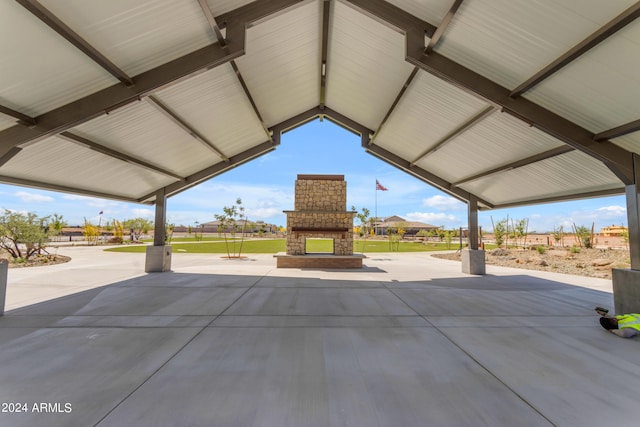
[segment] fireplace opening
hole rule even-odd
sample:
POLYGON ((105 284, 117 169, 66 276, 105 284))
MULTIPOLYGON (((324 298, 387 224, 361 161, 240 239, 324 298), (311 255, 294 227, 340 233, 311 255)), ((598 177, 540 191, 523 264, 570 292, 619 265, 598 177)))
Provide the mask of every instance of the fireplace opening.
POLYGON ((334 239, 320 238, 305 238, 305 254, 335 254, 335 244, 334 239))

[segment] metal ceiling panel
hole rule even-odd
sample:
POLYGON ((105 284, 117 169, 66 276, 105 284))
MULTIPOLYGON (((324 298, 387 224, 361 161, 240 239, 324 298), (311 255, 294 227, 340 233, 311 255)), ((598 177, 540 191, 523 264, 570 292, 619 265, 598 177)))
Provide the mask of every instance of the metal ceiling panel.
POLYGON ((631 152, 636 152, 634 153, 640 154, 640 132, 636 132, 610 140, 615 144, 631 152))
POLYGON ((0 40, 4 41, 0 46, 0 103, 24 114, 36 116, 118 82, 114 77, 52 30, 15 1, 0 1, 0 40))
POLYGON ((640 117, 640 53, 640 21, 636 20, 548 78, 529 92, 525 93, 525 97, 565 117, 583 127, 595 133, 600 132, 636 120, 640 117))
POLYGON ((526 0, 475 0, 463 2, 452 21, 440 43, 435 50, 453 60, 475 71, 505 87, 513 89, 601 27, 634 2, 634 0, 621 0, 606 2, 599 0, 584 0, 579 2, 570 0, 537 2, 526 0))
POLYGON ((622 194, 625 188, 614 174, 600 162, 579 151, 572 152, 519 168, 492 175, 461 185, 463 189, 473 193, 495 205, 518 203, 518 202, 543 198, 568 196, 572 194, 619 189, 622 194))
POLYGON ((263 20, 247 30, 246 55, 238 58, 236 62, 252 96, 267 126, 271 126, 318 105, 320 93, 321 2, 313 1, 292 8, 272 19, 263 20))
POLYGON ((171 178, 106 156, 56 137, 52 137, 25 148, 8 162, 0 168, 0 174, 22 179, 39 181, 56 186, 62 186, 132 198, 142 197, 152 189, 159 188, 172 182, 171 178))
POLYGON ((13 126, 17 123, 15 119, 6 117, 2 114, 0 114, 0 130, 2 130, 13 126))
POLYGON ((253 0, 206 0, 214 16, 217 16, 231 11, 241 7, 247 4, 252 3, 253 0))
POLYGON ((449 134, 479 111, 487 107, 487 103, 459 89, 428 73, 420 71, 413 80, 391 115, 376 137, 374 143, 397 155, 412 161, 443 138, 449 134))
POLYGON ((231 65, 225 65, 216 68, 187 81, 157 93, 157 97, 176 113, 187 120, 192 127, 205 137, 223 153, 227 156, 232 156, 267 140, 267 136, 246 95, 231 65))
POLYGON ((406 11, 419 18, 436 26, 442 21, 453 3, 453 0, 386 0, 390 3, 406 11))
POLYGON ((196 0, 149 0, 132 2, 131 0, 116 0, 87 2, 86 0, 40 0, 40 2, 94 47, 130 76, 136 75, 212 43, 216 39, 196 0))
POLYGON ((111 113, 72 129, 72 133, 87 138, 110 148, 141 159, 150 163, 167 169, 182 176, 187 176, 221 160, 218 156, 172 122, 144 100, 127 106, 111 113))
POLYGON ((412 71, 413 67, 405 61, 405 40, 404 36, 375 20, 339 2, 333 2, 332 17, 330 28, 327 80, 327 93, 326 104, 331 108, 363 125, 376 130, 412 71))
POLYGON ((503 165, 564 145, 564 144, 549 135, 518 120, 507 114, 498 111, 477 124, 422 160, 416 163, 420 167, 438 175, 451 183, 491 169, 496 166, 503 165))

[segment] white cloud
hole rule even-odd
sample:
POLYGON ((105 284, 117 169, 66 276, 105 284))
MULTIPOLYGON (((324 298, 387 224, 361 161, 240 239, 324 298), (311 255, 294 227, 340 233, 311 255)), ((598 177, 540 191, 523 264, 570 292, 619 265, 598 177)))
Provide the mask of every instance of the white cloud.
POLYGON ((282 209, 272 208, 259 208, 255 209, 247 209, 247 216, 251 221, 253 218, 257 218, 259 220, 270 218, 277 216, 282 215, 282 209))
POLYGON ((30 203, 45 203, 54 202, 55 200, 54 198, 49 196, 33 193, 23 191, 19 191, 13 194, 23 202, 30 203))
POLYGON ((626 208, 621 206, 614 205, 612 206, 608 206, 597 209, 598 212, 603 214, 607 217, 622 217, 626 218, 626 208))
POLYGON ((454 215, 449 213, 439 212, 441 213, 425 212, 413 212, 405 214, 405 220, 412 221, 425 222, 429 224, 439 226, 444 224, 447 228, 453 226, 460 226, 460 220, 454 215))
POLYGON ((434 195, 422 201, 423 206, 432 208, 444 211, 451 210, 458 211, 466 209, 466 205, 458 200, 452 197, 440 195, 434 195))
POLYGON ((134 208, 130 210, 135 217, 148 218, 149 218, 153 219, 155 215, 155 210, 151 209, 143 208, 134 208))

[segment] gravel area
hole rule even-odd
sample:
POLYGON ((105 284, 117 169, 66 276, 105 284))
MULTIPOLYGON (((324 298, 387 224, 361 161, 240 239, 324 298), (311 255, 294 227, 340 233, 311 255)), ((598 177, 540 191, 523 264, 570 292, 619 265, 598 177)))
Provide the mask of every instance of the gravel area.
MULTIPOLYGON (((612 249, 592 249, 580 248, 573 251, 568 248, 545 248, 544 252, 540 253, 534 248, 529 250, 525 249, 497 249, 486 251, 485 257, 487 265, 494 265, 517 268, 546 271, 600 278, 611 279, 611 268, 629 268, 630 257, 628 250, 612 249)), ((445 259, 461 261, 460 252, 443 254, 433 254, 434 257, 445 259)))

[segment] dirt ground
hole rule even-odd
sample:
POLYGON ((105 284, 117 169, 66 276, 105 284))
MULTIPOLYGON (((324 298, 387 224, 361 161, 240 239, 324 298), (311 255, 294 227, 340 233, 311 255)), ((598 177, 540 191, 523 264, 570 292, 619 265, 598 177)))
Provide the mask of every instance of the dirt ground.
POLYGON ((28 260, 24 260, 17 261, 6 252, 7 251, 0 250, 0 260, 5 259, 8 263, 8 268, 19 268, 43 266, 64 263, 70 261, 72 258, 62 255, 52 254, 34 255, 28 260))
MULTIPOLYGON (((629 252, 625 249, 589 249, 583 248, 575 249, 554 247, 556 248, 546 248, 542 254, 535 249, 497 249, 486 251, 485 258, 487 264, 517 268, 546 271, 600 278, 611 279, 611 268, 628 268, 630 260, 629 252)), ((461 261, 460 252, 445 254, 435 254, 432 256, 440 258, 461 261)))

